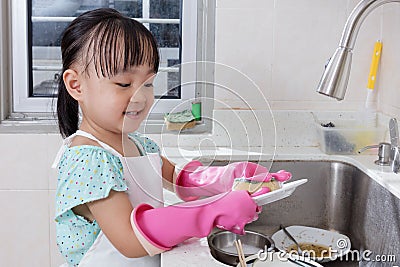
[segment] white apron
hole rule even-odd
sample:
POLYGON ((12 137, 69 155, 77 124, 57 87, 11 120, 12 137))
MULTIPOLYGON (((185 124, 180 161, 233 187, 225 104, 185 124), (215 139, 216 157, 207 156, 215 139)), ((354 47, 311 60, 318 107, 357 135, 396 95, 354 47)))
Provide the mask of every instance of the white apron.
MULTIPOLYGON (((124 172, 123 176, 126 180, 128 188, 127 192, 132 206, 134 207, 141 203, 146 203, 156 207, 163 207, 163 194, 161 168, 161 159, 158 153, 148 153, 147 155, 138 157, 124 157, 108 145, 98 140, 92 135, 83 131, 79 130, 64 140, 64 144, 57 155, 55 162, 57 165, 65 149, 65 145, 69 146, 76 135, 84 136, 99 143, 106 150, 119 157, 123 165, 124 172)), ((152 257, 148 256, 130 259, 124 256, 116 249, 101 231, 96 240, 84 256, 79 265, 81 267, 108 267, 112 266, 119 267, 131 267, 142 266, 151 267, 160 266, 160 255, 156 255, 152 257)), ((64 263, 63 267, 68 265, 64 263)))

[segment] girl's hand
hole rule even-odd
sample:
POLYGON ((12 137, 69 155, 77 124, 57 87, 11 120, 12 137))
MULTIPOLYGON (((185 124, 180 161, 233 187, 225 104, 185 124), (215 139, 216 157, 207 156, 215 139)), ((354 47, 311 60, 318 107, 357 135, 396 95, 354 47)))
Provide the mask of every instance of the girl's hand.
POLYGON ((175 190, 176 193, 182 200, 187 201, 195 200, 204 196, 210 196, 226 192, 231 190, 234 182, 235 178, 243 178, 247 180, 253 180, 259 182, 268 182, 274 179, 279 182, 283 182, 289 180, 292 176, 290 172, 282 170, 276 173, 270 173, 266 167, 250 162, 237 162, 224 166, 204 166, 200 161, 191 161, 180 170, 176 179, 175 190))

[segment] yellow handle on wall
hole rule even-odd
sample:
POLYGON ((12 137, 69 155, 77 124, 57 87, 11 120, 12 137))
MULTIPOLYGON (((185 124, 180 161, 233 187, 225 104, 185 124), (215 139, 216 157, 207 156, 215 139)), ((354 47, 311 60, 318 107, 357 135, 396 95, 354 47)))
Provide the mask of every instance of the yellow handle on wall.
POLYGON ((377 70, 378 70, 379 62, 381 56, 382 48, 382 42, 378 40, 375 44, 370 68, 370 72, 368 77, 368 81, 367 88, 373 90, 375 85, 377 70))

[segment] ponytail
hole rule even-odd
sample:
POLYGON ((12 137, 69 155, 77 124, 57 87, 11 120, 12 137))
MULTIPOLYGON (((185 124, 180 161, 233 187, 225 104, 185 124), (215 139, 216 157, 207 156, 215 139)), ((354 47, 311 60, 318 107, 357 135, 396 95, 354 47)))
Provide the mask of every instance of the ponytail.
POLYGON ((60 75, 58 88, 57 111, 58 123, 60 132, 63 138, 65 138, 73 134, 78 130, 79 116, 79 107, 78 103, 68 92, 66 88, 63 80, 62 75, 60 75))

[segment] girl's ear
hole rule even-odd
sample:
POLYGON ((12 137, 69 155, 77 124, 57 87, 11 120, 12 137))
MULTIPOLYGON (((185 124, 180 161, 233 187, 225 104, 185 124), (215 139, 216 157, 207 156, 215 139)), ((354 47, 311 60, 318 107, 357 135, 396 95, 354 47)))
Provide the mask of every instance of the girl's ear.
POLYGON ((67 69, 63 74, 63 80, 67 90, 72 97, 76 100, 80 100, 82 96, 81 85, 79 80, 79 76, 77 72, 76 71, 71 69, 67 69))

